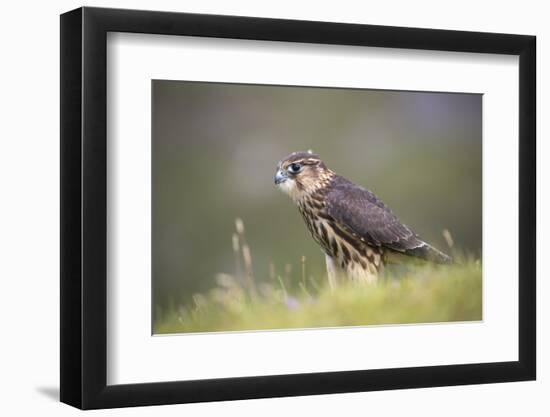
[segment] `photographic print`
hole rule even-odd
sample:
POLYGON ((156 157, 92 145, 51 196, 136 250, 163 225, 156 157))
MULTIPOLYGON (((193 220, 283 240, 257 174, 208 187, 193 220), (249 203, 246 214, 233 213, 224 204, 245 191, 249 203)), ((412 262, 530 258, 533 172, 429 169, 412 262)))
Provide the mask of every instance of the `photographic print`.
POLYGON ((60 401, 82 409, 91 409, 525 381, 536 379, 536 37, 525 35, 219 15, 83 7, 62 14, 60 32, 60 192, 60 401))
POLYGON ((482 321, 482 94, 195 82, 174 80, 152 80, 152 244, 153 334, 300 329, 329 327, 482 321))

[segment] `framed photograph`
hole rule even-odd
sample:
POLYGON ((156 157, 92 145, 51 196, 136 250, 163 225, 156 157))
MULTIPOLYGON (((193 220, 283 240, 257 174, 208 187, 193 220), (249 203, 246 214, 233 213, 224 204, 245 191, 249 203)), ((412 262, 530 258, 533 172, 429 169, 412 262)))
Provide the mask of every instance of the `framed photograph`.
POLYGON ((535 259, 536 238, 535 145, 535 37, 529 36, 275 19, 93 8, 84 7, 61 15, 61 401, 85 409, 533 380, 536 374, 535 259))

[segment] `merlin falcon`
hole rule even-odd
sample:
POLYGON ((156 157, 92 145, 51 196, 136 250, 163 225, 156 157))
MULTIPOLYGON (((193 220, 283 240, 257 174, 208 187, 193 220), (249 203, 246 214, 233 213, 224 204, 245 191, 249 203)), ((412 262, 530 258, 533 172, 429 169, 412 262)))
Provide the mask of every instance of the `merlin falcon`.
POLYGON ((362 282, 374 283, 386 263, 410 257, 443 264, 452 262, 451 258, 424 241, 413 231, 401 222, 388 207, 371 192, 339 175, 328 168, 318 155, 308 152, 293 152, 278 163, 274 180, 275 184, 292 199, 297 206, 313 238, 321 247, 325 254, 329 283, 333 288, 340 281, 346 279, 362 282))

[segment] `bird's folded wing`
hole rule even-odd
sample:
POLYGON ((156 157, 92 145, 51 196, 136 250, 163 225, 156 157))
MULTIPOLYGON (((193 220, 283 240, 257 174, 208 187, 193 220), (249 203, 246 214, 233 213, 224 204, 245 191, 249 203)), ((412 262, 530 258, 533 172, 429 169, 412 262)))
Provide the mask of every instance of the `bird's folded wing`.
POLYGON ((352 183, 344 182, 339 184, 335 184, 332 190, 326 195, 326 202, 329 215, 333 218, 342 229, 360 238, 370 245, 386 247, 396 251, 405 252, 420 247, 425 244, 413 231, 403 224, 399 220, 385 204, 380 201, 373 193, 352 183))

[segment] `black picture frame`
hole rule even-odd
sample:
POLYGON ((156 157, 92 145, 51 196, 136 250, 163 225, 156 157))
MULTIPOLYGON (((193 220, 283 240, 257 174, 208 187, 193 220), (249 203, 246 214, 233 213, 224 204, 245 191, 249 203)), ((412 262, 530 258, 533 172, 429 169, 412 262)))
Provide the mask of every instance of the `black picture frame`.
POLYGON ((61 350, 61 401, 82 409, 88 409, 289 396, 533 380, 536 376, 536 118, 536 38, 532 36, 349 24, 179 13, 95 8, 84 7, 61 15, 61 350), (517 55, 519 59, 519 361, 333 372, 117 385, 107 386, 107 319, 106 306, 107 293, 106 252, 107 238, 106 47, 107 32, 122 32, 328 44, 517 55))

